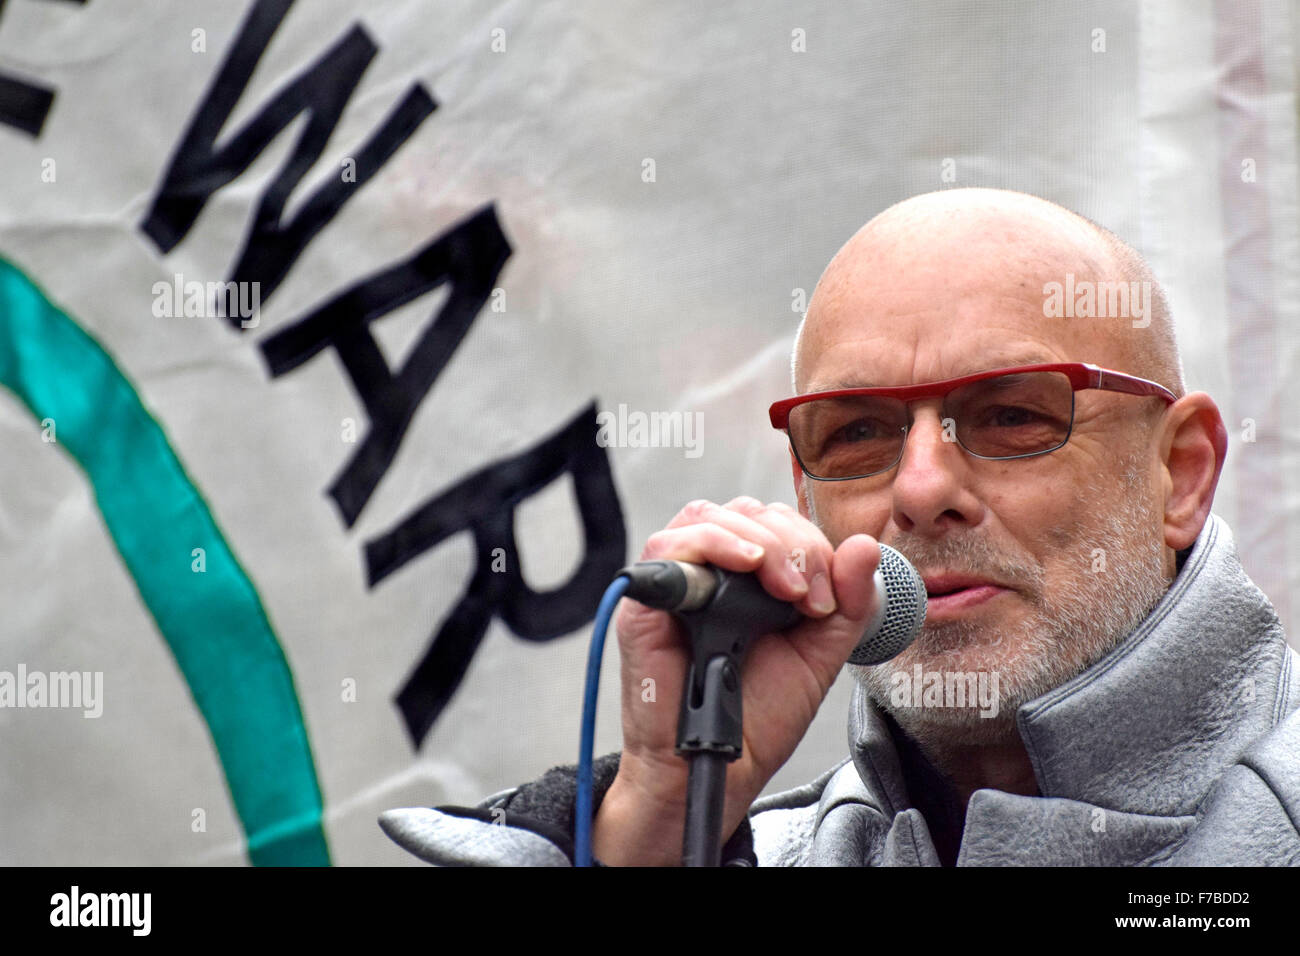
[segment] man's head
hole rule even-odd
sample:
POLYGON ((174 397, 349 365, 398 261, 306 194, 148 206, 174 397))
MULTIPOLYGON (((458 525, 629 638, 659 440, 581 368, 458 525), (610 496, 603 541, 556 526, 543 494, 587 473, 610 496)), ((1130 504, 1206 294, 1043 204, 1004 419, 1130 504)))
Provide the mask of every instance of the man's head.
POLYGON ((1208 515, 1226 449, 1226 432, 1214 403, 1203 393, 1186 394, 1166 299, 1139 255, 1101 227, 1059 206, 1022 193, 964 188, 917 196, 887 209, 856 233, 835 256, 818 283, 796 342, 793 366, 796 394, 852 386, 921 384, 984 370, 1037 363, 1084 362, 1158 382, 1173 392, 1178 402, 1095 390, 1078 391, 1069 442, 1051 453, 1017 460, 982 460, 967 454, 944 427, 939 399, 915 402, 903 457, 888 473, 838 483, 809 480, 791 455, 800 509, 820 526, 833 545, 863 531, 901 550, 924 575, 955 571, 1004 585, 1007 590, 948 619, 929 621, 914 646, 884 666, 854 669, 872 697, 922 742, 989 743, 1010 737, 1017 706, 1068 680, 1101 657, 1141 621, 1167 588, 1175 570, 1175 551, 1193 543, 1208 515), (998 718, 981 718, 977 709, 901 705, 891 700, 896 671, 912 675, 917 663, 927 673, 997 676, 998 718), (1119 314, 1108 314, 1105 291, 1121 281, 1142 292, 1119 314))

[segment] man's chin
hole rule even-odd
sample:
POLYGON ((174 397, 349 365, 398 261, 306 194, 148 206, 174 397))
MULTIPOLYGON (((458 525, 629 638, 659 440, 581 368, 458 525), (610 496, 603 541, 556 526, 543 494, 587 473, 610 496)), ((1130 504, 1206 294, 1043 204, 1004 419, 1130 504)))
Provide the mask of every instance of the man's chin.
POLYGON ((895 661, 873 668, 854 668, 855 677, 862 686, 867 697, 881 710, 889 714, 914 737, 924 729, 927 736, 938 734, 948 739, 973 735, 981 739, 1003 735, 1014 723, 1014 712, 1008 715, 1003 708, 1001 687, 993 672, 960 672, 929 666, 918 661, 905 666, 895 661))
POLYGON ((1064 659, 1059 648, 1040 640, 1011 637, 984 631, 964 636, 942 627, 918 637, 917 642, 893 660, 874 667, 852 667, 855 679, 862 685, 869 699, 897 721, 914 739, 960 745, 991 745, 1018 739, 1016 717, 1019 707, 1077 676, 1087 665, 1087 661, 1064 659))
POLYGON ((876 673, 882 675, 902 670, 912 676, 918 664, 923 674, 936 673, 946 680, 949 675, 975 675, 997 680, 1005 695, 1027 678, 1041 683, 1047 670, 1060 670, 1059 651, 1052 642, 1036 636, 1027 629, 1023 621, 1000 619, 993 622, 956 621, 925 625, 913 643, 892 660, 877 666, 876 673))
POLYGON ((877 705, 886 710, 910 737, 924 745, 946 746, 994 746, 1019 740, 1015 709, 999 710, 995 715, 982 713, 978 708, 957 709, 913 708, 896 708, 876 701, 877 705))

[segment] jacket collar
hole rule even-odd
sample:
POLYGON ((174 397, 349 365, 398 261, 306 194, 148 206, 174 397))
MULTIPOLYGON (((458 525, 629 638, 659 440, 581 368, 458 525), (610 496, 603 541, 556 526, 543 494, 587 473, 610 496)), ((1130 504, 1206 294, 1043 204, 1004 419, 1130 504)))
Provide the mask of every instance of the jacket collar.
MULTIPOLYGON (((1276 725, 1286 705, 1280 679, 1286 652, 1285 638, 1273 607, 1241 568, 1228 524, 1212 513, 1170 588, 1143 622, 1103 659, 1067 683, 1021 706, 1016 721, 1043 796, 1066 798, 1119 811, 1158 815, 1192 814, 1212 784, 1251 742, 1276 725)), ((859 685, 855 690, 848 723, 852 761, 873 805, 890 817, 913 805, 894 742, 880 714, 859 685)))

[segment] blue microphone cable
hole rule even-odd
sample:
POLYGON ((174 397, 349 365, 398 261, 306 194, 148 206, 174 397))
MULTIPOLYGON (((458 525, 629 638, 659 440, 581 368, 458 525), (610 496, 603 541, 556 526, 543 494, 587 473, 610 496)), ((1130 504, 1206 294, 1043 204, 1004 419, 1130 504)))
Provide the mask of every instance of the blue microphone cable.
POLYGON ((593 790, 593 759, 597 696, 603 650, 609 624, 616 606, 632 583, 628 575, 620 574, 606 590, 596 613, 589 650, 584 699, 577 781, 578 785, 575 816, 575 867, 592 867, 591 841, 593 790))

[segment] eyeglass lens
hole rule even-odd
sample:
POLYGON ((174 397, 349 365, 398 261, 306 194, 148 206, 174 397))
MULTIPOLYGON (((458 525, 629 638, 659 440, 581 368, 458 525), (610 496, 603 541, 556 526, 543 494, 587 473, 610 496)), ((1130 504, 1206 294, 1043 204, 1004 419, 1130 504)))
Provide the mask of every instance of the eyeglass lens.
MULTIPOLYGON (((1059 372, 1012 373, 954 388, 942 401, 942 418, 951 421, 955 439, 972 454, 986 458, 1012 458, 1044 453, 1061 446, 1070 435, 1073 413, 1073 389, 1067 376, 1059 372)), ((789 417, 789 432, 795 452, 805 470, 815 477, 833 479, 868 476, 890 469, 901 456, 909 419, 906 404, 897 399, 868 396, 815 399, 792 408, 789 417)))

